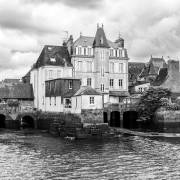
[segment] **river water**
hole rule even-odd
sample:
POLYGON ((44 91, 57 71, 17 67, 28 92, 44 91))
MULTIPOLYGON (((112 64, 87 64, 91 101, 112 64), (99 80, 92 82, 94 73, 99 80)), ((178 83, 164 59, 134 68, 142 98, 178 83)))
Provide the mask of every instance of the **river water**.
POLYGON ((73 141, 56 138, 44 133, 25 134, 17 131, 0 132, 0 180, 35 180, 54 179, 93 179, 91 180, 100 179, 100 180, 107 179, 161 179, 180 179, 180 139, 154 139, 132 136, 123 136, 115 139, 105 140, 79 140, 73 141))

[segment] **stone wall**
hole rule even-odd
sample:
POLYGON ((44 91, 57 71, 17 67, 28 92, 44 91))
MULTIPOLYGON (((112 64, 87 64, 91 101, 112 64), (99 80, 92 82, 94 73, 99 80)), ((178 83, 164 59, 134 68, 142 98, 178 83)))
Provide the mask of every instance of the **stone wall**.
POLYGON ((154 122, 156 126, 156 129, 157 127, 160 131, 167 132, 176 133, 180 133, 180 111, 176 110, 178 111, 167 110, 165 111, 157 111, 155 117, 154 122))
POLYGON ((80 117, 81 117, 81 121, 84 123, 93 123, 91 124, 96 123, 103 123, 103 111, 102 109, 98 110, 100 109, 96 109, 92 110, 82 110, 80 117))

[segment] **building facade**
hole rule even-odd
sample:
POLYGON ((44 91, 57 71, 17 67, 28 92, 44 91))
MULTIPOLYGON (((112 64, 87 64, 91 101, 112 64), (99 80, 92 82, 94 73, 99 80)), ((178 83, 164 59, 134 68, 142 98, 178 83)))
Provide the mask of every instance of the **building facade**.
POLYGON ((96 32, 95 37, 91 37, 85 36, 80 35, 80 36, 77 40, 73 41, 72 35, 67 42, 67 46, 70 54, 71 54, 71 61, 73 65, 73 77, 81 79, 82 86, 89 86, 96 89, 99 92, 103 93, 104 99, 104 103, 118 103, 124 97, 128 96, 128 63, 129 57, 128 59, 127 51, 124 47, 124 40, 120 37, 114 42, 107 39, 103 27, 98 27, 96 32))
MULTIPOLYGON (((124 40, 120 37, 114 42, 107 39, 104 31, 103 27, 98 27, 96 32, 95 37, 80 36, 75 42, 72 36, 65 42, 60 46, 45 45, 36 63, 32 67, 30 71, 23 77, 23 82, 32 84, 34 96, 34 106, 37 110, 48 111, 56 111, 69 100, 65 99, 63 103, 61 98, 57 97, 57 99, 52 98, 47 95, 47 89, 46 85, 52 80, 59 79, 70 79, 74 82, 79 78, 80 85, 79 89, 84 86, 89 87, 95 90, 98 94, 102 94, 102 102, 98 101, 103 105, 100 105, 102 108, 104 103, 118 103, 123 100, 123 98, 128 96, 128 60, 129 60, 126 48, 124 46, 124 40), (57 104, 56 101, 61 101, 58 106, 54 107, 49 104, 57 104)), ((66 88, 63 84, 61 88, 66 88)), ((96 108, 100 108, 99 107, 98 103, 96 108)))
POLYGON ((45 99, 45 81, 58 78, 66 77, 70 77, 72 78, 73 73, 72 69, 73 69, 71 62, 71 61, 67 48, 63 46, 55 46, 45 45, 36 63, 34 64, 32 69, 30 73, 30 83, 31 83, 33 87, 34 97, 34 106, 39 110, 45 111, 46 104, 45 99))

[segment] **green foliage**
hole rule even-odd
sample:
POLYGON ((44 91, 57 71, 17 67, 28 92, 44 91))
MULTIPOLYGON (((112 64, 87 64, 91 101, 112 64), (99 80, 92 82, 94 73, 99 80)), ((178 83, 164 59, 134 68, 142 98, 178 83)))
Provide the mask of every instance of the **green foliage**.
POLYGON ((138 109, 140 120, 145 121, 151 121, 153 118, 156 111, 160 106, 161 108, 162 103, 167 104, 167 100, 161 98, 166 98, 170 97, 171 93, 170 90, 162 88, 152 88, 152 87, 146 91, 141 97, 139 104, 139 109, 138 109))

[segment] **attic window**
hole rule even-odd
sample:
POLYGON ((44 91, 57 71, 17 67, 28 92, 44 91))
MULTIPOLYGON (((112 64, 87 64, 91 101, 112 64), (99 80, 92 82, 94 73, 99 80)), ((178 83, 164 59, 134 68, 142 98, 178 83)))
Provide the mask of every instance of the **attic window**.
POLYGON ((103 37, 101 37, 100 40, 100 44, 103 44, 103 37))
POLYGON ((52 50, 52 47, 48 47, 48 50, 52 50))
POLYGON ((50 58, 51 63, 52 62, 56 62, 56 59, 54 58, 50 58))

